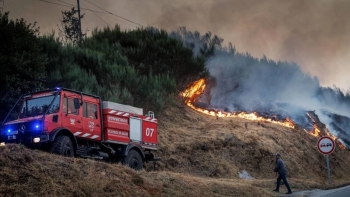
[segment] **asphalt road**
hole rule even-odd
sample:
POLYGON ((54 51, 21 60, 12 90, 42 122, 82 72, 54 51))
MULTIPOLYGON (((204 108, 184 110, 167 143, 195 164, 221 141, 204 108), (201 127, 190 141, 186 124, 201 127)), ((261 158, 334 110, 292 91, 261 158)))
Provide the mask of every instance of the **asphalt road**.
POLYGON ((320 189, 313 190, 309 190, 296 192, 292 194, 287 195, 283 195, 281 196, 290 197, 349 197, 350 195, 350 185, 348 186, 347 186, 340 188, 328 190, 318 190, 320 189))

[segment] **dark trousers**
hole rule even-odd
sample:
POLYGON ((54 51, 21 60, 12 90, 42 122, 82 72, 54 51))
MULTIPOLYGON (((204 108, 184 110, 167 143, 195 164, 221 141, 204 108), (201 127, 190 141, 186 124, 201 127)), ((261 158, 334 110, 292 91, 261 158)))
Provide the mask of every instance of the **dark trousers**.
POLYGON ((279 174, 278 178, 277 179, 277 184, 276 189, 278 192, 280 185, 280 181, 283 180, 283 181, 286 186, 288 190, 288 192, 291 192, 291 189, 288 182, 286 178, 286 174, 279 174))

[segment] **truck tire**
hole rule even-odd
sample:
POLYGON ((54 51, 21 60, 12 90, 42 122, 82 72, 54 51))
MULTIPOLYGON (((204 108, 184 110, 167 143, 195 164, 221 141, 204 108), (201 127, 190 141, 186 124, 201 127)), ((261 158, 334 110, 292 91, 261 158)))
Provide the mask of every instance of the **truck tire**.
POLYGON ((65 156, 68 157, 74 157, 74 149, 73 144, 71 140, 68 136, 64 136, 65 135, 61 136, 57 136, 54 141, 51 147, 51 153, 52 153, 65 156))
POLYGON ((140 153, 135 150, 131 150, 127 153, 129 154, 122 160, 122 164, 125 165, 126 165, 133 169, 137 170, 141 170, 143 167, 143 163, 140 153))

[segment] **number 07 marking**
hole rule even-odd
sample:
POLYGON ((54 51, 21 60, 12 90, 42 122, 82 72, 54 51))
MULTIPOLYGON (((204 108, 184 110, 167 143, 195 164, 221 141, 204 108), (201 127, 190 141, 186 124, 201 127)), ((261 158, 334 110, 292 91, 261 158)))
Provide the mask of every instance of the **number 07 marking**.
POLYGON ((146 128, 146 136, 148 136, 152 137, 154 130, 153 128, 146 128))

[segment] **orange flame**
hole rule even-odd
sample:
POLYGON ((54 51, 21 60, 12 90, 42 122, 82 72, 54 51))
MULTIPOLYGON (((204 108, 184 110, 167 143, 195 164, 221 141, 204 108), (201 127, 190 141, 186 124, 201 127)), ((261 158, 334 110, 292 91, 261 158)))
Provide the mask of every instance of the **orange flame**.
POLYGON ((309 132, 308 133, 316 137, 321 137, 320 133, 321 135, 321 132, 317 127, 315 124, 313 127, 313 130, 309 132))
POLYGON ((265 118, 257 115, 254 111, 254 113, 247 113, 243 112, 237 113, 228 113, 220 111, 216 111, 200 108, 193 105, 193 103, 196 99, 196 98, 202 94, 204 90, 206 85, 205 83, 205 79, 201 79, 192 83, 186 90, 179 94, 186 99, 185 102, 189 107, 197 111, 208 115, 220 117, 226 117, 241 118, 251 120, 270 122, 276 124, 291 128, 294 128, 294 124, 295 125, 293 121, 287 118, 286 120, 282 121, 273 120, 269 118, 265 118))
POLYGON ((198 96, 201 95, 204 90, 205 86, 206 86, 205 81, 204 79, 200 79, 200 80, 193 82, 188 89, 187 88, 184 92, 180 93, 181 96, 187 99, 186 103, 192 102, 193 99, 198 96))

